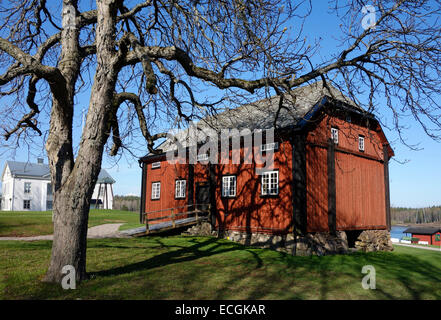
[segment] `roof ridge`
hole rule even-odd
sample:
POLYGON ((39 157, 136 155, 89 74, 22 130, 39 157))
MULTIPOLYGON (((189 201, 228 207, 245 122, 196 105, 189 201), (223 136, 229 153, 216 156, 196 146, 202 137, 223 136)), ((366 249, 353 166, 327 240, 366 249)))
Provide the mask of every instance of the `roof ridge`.
MULTIPOLYGON (((11 160, 6 160, 5 168, 7 165, 10 170, 12 175, 24 176, 31 177, 46 178, 50 172, 50 168, 49 164, 43 163, 36 163, 11 160)), ((100 175, 102 180, 110 181, 110 178, 114 183, 116 182, 110 174, 103 168, 101 168, 98 177, 98 179, 100 175)))
MULTIPOLYGON (((325 82, 321 80, 292 89, 284 94, 285 98, 281 109, 277 101, 280 96, 275 95, 247 103, 245 103, 235 108, 226 108, 222 111, 213 115, 207 115, 199 121, 192 123, 202 130, 205 128, 217 131, 223 128, 228 129, 235 128, 241 130, 247 128, 253 132, 257 129, 284 128, 293 126, 302 125, 302 120, 318 105, 322 102, 324 98, 339 101, 359 111, 364 110, 352 100, 344 95, 342 91, 333 86, 331 82, 325 82)), ((186 144, 186 132, 188 133, 189 127, 178 131, 174 136, 180 140, 182 145, 186 144)), ((157 148, 166 151, 173 147, 174 142, 168 138, 158 145, 157 148)))

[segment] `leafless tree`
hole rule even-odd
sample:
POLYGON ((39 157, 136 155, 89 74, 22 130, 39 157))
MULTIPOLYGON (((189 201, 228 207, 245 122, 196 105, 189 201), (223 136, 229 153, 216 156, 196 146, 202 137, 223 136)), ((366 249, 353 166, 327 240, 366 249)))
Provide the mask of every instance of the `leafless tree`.
POLYGON ((61 5, 41 0, 13 0, 0 2, 2 21, 0 25, 1 96, 6 102, 0 108, 5 141, 21 142, 43 135, 50 165, 54 197, 54 237, 50 264, 45 281, 60 282, 62 266, 74 265, 78 280, 86 279, 86 235, 90 200, 106 146, 111 155, 119 155, 123 149, 127 150, 138 127, 146 142, 146 147, 152 151, 156 140, 165 136, 158 123, 168 123, 172 126, 215 112, 221 104, 260 94, 277 94, 282 96, 294 88, 318 79, 333 84, 371 112, 378 107, 377 99, 384 96, 394 116, 395 129, 401 130, 399 119, 403 113, 410 112, 431 137, 437 138, 439 129, 440 51, 440 2, 420 0, 408 1, 370 1, 378 11, 375 28, 363 29, 361 25, 363 0, 336 1, 331 4, 337 18, 342 20, 341 52, 319 62, 320 42, 311 43, 304 33, 303 26, 315 4, 309 1, 295 2, 278 0, 182 1, 153 0, 145 1, 101 0, 92 1, 64 0, 61 5), (73 144, 73 113, 80 108, 77 97, 85 92, 91 96, 80 143, 73 144), (216 88, 216 98, 205 94, 208 87, 216 88), (363 90, 367 92, 365 100, 360 99, 363 90), (400 102, 399 107, 393 103, 394 99, 400 102))

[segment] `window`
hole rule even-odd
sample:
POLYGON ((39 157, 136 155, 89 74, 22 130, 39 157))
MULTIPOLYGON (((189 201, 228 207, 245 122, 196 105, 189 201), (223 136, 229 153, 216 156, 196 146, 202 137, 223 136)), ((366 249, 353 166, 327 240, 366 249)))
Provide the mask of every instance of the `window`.
POLYGON ((222 179, 222 196, 225 197, 235 197, 236 195, 236 176, 223 176, 222 179))
POLYGON ((278 150, 278 142, 272 142, 274 143, 262 144, 261 146, 261 150, 262 152, 272 150, 278 150))
POLYGON ((209 156, 206 152, 205 154, 198 154, 197 157, 197 161, 207 161, 209 160, 209 156))
POLYGON ((358 139, 359 151, 364 151, 365 149, 365 141, 364 136, 362 136, 360 135, 358 139))
POLYGON ((47 201, 46 204, 46 210, 52 210, 53 208, 53 202, 51 201, 47 201))
POLYGON ((153 162, 152 165, 152 169, 160 168, 161 167, 161 163, 159 162, 153 162))
POLYGON ((279 191, 279 172, 277 171, 269 171, 271 172, 266 172, 262 174, 261 194, 264 196, 277 195, 278 195, 279 191))
POLYGON ((351 120, 351 116, 347 116, 346 119, 347 122, 350 123, 351 123, 352 119, 351 120))
POLYGON ((160 189, 161 183, 159 182, 153 182, 152 185, 152 192, 151 199, 154 200, 160 199, 160 189))
POLYGON ((31 200, 24 200, 23 203, 23 209, 30 209, 30 204, 31 200))
POLYGON ((175 191, 175 198, 180 199, 185 198, 186 196, 186 180, 176 180, 175 191))
POLYGON ((335 144, 338 144, 338 129, 336 128, 331 128, 331 137, 335 144))
POLYGON ((30 193, 31 191, 31 183, 29 182, 25 182, 24 185, 24 193, 30 193))
POLYGON ((49 182, 49 184, 47 184, 47 196, 51 196, 52 194, 52 186, 49 182))

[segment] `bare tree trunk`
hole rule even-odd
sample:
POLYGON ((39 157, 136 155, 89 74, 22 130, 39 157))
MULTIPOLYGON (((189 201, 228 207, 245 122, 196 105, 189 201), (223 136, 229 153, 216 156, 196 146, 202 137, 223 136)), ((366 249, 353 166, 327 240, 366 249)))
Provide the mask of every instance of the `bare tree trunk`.
POLYGON ((75 196, 68 191, 56 192, 53 210, 55 211, 54 219, 54 237, 50 264, 44 280, 48 282, 60 282, 63 275, 62 268, 66 265, 71 265, 75 268, 76 274, 76 279, 80 281, 87 278, 86 269, 86 251, 87 247, 86 243, 87 235, 88 215, 89 209, 86 202, 80 206, 72 207, 72 197, 75 196))
MULTIPOLYGON (((86 258, 88 218, 91 198, 101 167, 103 149, 106 142, 108 129, 106 108, 109 104, 102 91, 107 90, 108 84, 106 80, 100 80, 99 71, 92 92, 91 103, 79 153, 74 166, 67 178, 65 182, 56 191, 54 195, 54 238, 50 265, 44 281, 53 282, 59 282, 62 277, 61 269, 66 265, 71 265, 75 267, 77 280, 81 281, 87 278, 85 264, 86 258)), ((54 154, 48 150, 50 159, 56 158, 54 154)), ((57 172, 57 165, 51 170, 57 172)))
MULTIPOLYGON (((103 150, 110 131, 109 118, 118 70, 116 64, 114 49, 114 29, 116 9, 113 3, 107 4, 97 1, 97 14, 98 18, 97 31, 97 70, 92 88, 89 109, 78 154, 73 165, 71 132, 64 134, 65 122, 73 120, 71 116, 67 119, 60 113, 52 118, 50 136, 46 147, 50 161, 52 179, 56 188, 54 196, 54 235, 50 265, 45 278, 46 282, 60 282, 63 276, 62 269, 65 265, 71 265, 75 268, 77 281, 87 279, 86 266, 87 232, 90 201, 101 167, 103 150)), ((66 69, 75 76, 75 67, 70 63, 66 69)), ((74 86, 67 89, 73 93, 74 86)), ((57 114, 57 108, 53 107, 53 112, 57 114)), ((73 99, 69 101, 73 107, 73 99)), ((68 42, 67 47, 71 47, 68 42)), ((67 56, 71 53, 67 52, 67 56)))

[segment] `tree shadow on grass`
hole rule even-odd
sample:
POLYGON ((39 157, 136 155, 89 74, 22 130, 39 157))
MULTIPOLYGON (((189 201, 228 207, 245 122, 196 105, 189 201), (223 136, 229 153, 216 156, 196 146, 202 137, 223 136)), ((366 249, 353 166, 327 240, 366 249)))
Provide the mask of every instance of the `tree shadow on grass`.
MULTIPOLYGON (((410 299, 414 300, 427 299, 441 299, 441 269, 436 265, 425 259, 421 259, 415 255, 403 253, 398 254, 387 252, 375 252, 373 253, 360 253, 321 257, 303 260, 305 269, 318 272, 320 281, 316 289, 319 293, 318 298, 323 300, 328 299, 351 298, 352 294, 359 299, 410 299), (376 273, 376 290, 368 290, 362 289, 361 281, 366 274, 362 274, 362 268, 367 265, 375 266, 376 273), (350 287, 354 291, 344 294, 350 287), (336 276, 343 281, 334 281, 336 276), (338 291, 343 293, 340 297, 338 291)), ((287 258, 287 265, 292 266, 291 257, 287 258)), ((283 284, 280 289, 284 291, 283 284)))
MULTIPOLYGON (((288 271, 285 275, 279 277, 273 272, 263 272, 257 277, 252 281, 260 281, 260 284, 252 286, 247 290, 245 299, 319 299, 323 300, 334 299, 385 299, 389 300, 402 299, 420 300, 425 299, 441 299, 441 269, 425 259, 421 259, 411 254, 395 254, 387 252, 378 252, 374 253, 360 253, 343 255, 316 257, 296 257, 283 253, 277 253, 272 261, 265 260, 259 266, 265 270, 272 263, 279 261, 286 265, 282 267, 279 272, 288 271), (376 270, 376 276, 377 282, 375 290, 366 290, 362 288, 361 281, 365 275, 361 272, 364 265, 373 265, 376 270), (296 285, 300 289, 295 289, 296 285)), ((218 292, 214 293, 215 299, 223 299, 234 288, 238 289, 247 284, 248 280, 238 276, 230 278, 218 292)), ((259 250, 252 250, 253 253, 259 256, 259 250)))
MULTIPOLYGON (((437 289, 436 285, 441 283, 441 270, 430 256, 421 258, 417 255, 406 253, 377 252, 373 253, 355 253, 346 255, 301 257, 295 257, 284 253, 250 247, 214 238, 189 238, 184 241, 157 237, 136 245, 136 249, 154 250, 163 249, 167 252, 151 252, 152 256, 142 261, 91 273, 106 280, 106 285, 112 285, 113 281, 112 276, 126 275, 133 272, 149 270, 170 265, 194 261, 197 264, 185 270, 185 278, 177 278, 177 281, 182 281, 179 286, 182 291, 182 298, 186 299, 193 296, 194 282, 210 281, 215 277, 222 276, 222 280, 215 283, 206 284, 216 288, 211 291, 205 290, 208 299, 331 299, 441 299, 441 285, 437 289), (360 284, 365 275, 361 272, 364 265, 373 265, 376 270, 377 284, 375 290, 363 290, 360 284), (239 252, 237 256, 224 258, 231 260, 226 264, 216 262, 210 263, 211 259, 196 261, 200 259, 235 251, 239 252), (226 272, 221 268, 228 265, 230 269, 226 272)), ((109 243, 96 243, 92 248, 115 248, 134 249, 134 246, 119 245, 117 241, 109 243)), ((158 297, 168 297, 167 293, 161 292, 158 297)), ((141 290, 147 290, 142 287, 138 291, 139 296, 143 296, 141 290)), ((172 296, 179 296, 180 292, 173 291, 172 296)))
MULTIPOLYGON (((430 299, 441 299, 441 269, 430 261, 422 259, 415 255, 405 253, 397 254, 391 254, 384 252, 380 252, 376 254, 365 255, 367 264, 371 264, 376 268, 377 286, 376 290, 386 299, 402 299, 403 295, 410 299, 417 300, 430 297, 430 299), (381 285, 392 281, 397 281, 401 286, 401 288, 392 288, 381 285)), ((440 259, 439 256, 434 255, 434 258, 440 259)))
MULTIPOLYGON (((174 244, 166 244, 159 238, 154 239, 157 245, 156 249, 161 248, 166 248, 172 250, 154 256, 146 260, 111 269, 95 272, 92 274, 102 277, 120 275, 137 271, 166 266, 167 265, 191 261, 210 256, 243 249, 243 246, 235 243, 228 244, 228 246, 223 243, 219 243, 218 239, 212 238, 188 239, 188 242, 193 244, 189 246, 182 246, 174 244), (223 247, 227 247, 224 249, 218 249, 223 247)), ((154 249, 155 247, 146 247, 146 249, 154 249)))

